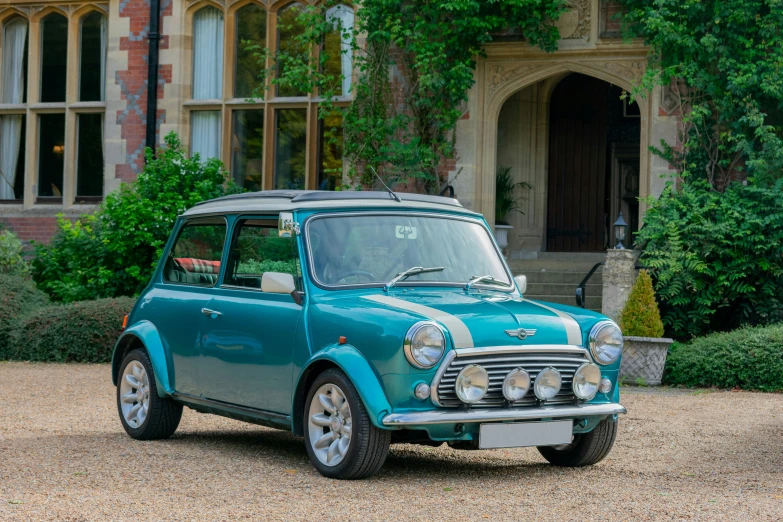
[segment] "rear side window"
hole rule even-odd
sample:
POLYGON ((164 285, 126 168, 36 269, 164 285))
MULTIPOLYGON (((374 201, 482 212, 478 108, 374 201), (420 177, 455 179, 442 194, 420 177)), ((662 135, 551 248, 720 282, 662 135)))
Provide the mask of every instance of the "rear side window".
POLYGON ((277 220, 247 219, 239 222, 235 230, 229 256, 229 264, 226 275, 226 284, 257 289, 261 289, 261 278, 265 272, 279 272, 291 274, 297 282, 297 286, 301 288, 300 278, 301 274, 295 239, 291 237, 279 237, 277 220))
POLYGON ((226 221, 222 218, 214 219, 189 222, 183 227, 168 257, 163 276, 164 281, 168 282, 208 287, 216 286, 220 270, 222 253, 226 234, 226 221))

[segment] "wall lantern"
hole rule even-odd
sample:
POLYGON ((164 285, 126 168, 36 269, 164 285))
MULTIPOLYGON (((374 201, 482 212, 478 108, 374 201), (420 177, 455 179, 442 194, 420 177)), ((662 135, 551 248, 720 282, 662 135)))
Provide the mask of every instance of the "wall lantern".
POLYGON ((621 210, 618 218, 613 225, 616 239, 617 243, 614 248, 617 249, 625 249, 623 242, 626 238, 626 234, 628 226, 623 218, 621 210))

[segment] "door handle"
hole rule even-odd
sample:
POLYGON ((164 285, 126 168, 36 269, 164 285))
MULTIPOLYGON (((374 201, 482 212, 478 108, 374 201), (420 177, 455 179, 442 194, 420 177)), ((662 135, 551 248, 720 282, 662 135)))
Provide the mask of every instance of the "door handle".
POLYGON ((206 308, 202 308, 201 311, 204 315, 208 316, 214 319, 222 315, 222 313, 218 311, 213 310, 206 308))

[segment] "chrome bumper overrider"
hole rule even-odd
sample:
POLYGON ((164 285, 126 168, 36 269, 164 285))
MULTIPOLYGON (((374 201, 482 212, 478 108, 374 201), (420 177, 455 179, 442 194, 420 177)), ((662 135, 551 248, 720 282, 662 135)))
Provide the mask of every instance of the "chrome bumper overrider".
POLYGON ((605 416, 626 413, 626 408, 616 403, 608 404, 585 404, 581 405, 540 407, 520 409, 480 409, 458 410, 441 410, 405 413, 394 413, 385 416, 382 421, 385 426, 396 426, 442 424, 492 422, 565 418, 581 418, 591 416, 605 416))

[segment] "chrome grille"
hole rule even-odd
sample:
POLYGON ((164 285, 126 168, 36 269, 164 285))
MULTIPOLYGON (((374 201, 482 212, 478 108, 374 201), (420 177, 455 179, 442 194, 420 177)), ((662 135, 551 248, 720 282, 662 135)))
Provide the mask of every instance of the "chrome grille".
POLYGON ((562 389, 555 398, 545 403, 548 405, 573 403, 577 400, 572 390, 572 382, 575 371, 581 365, 589 361, 586 355, 576 353, 526 352, 521 353, 484 354, 478 353, 465 356, 458 356, 452 360, 436 385, 438 401, 444 407, 459 407, 464 405, 456 395, 455 386, 456 377, 463 368, 470 364, 478 364, 487 370, 490 381, 489 390, 481 401, 473 403, 472 407, 495 408, 504 407, 507 402, 502 393, 502 384, 506 375, 515 368, 523 368, 531 376, 531 388, 523 399, 514 403, 514 407, 534 406, 538 403, 533 391, 533 386, 538 373, 546 367, 555 367, 562 375, 562 389))

